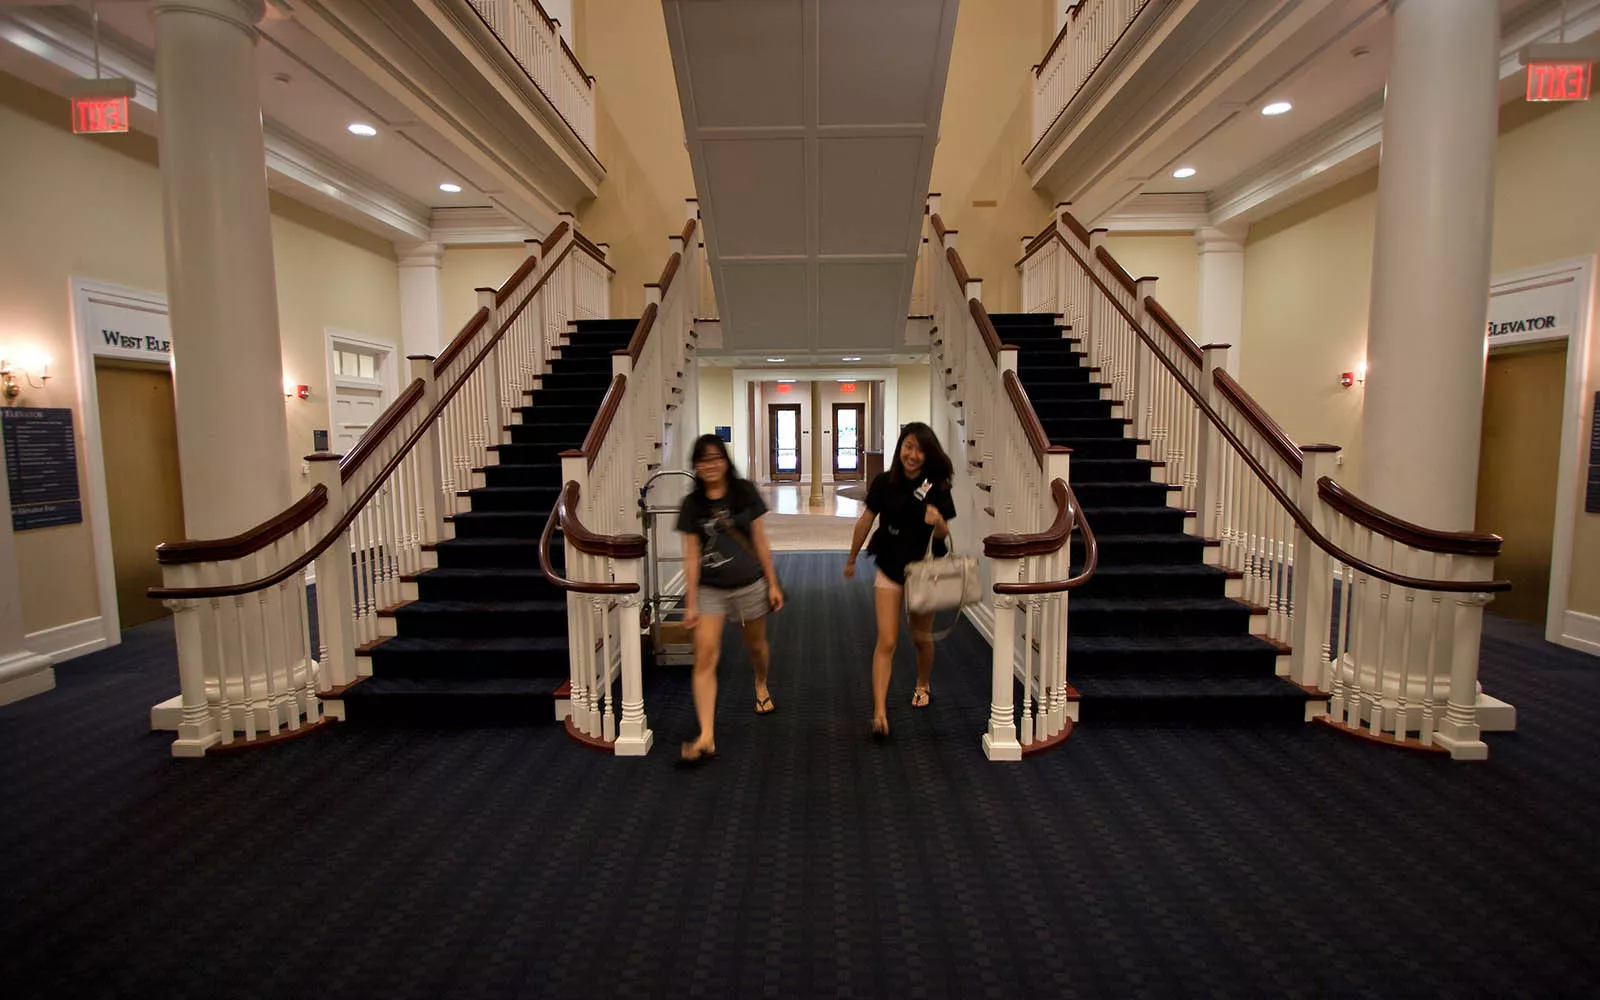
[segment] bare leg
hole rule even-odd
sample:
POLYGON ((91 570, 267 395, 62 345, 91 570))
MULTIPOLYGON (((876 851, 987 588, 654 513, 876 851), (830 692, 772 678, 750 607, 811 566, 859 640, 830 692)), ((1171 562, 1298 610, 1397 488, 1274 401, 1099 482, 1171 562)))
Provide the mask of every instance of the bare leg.
POLYGON ((693 698, 700 729, 697 739, 683 748, 683 756, 692 759, 715 751, 714 720, 718 684, 717 672, 724 621, 723 615, 702 615, 694 631, 694 663, 692 679, 693 698))
POLYGON ((874 733, 887 733, 886 699, 897 641, 901 611, 901 591, 897 589, 874 588, 877 637, 873 659, 873 690, 874 710, 872 728, 874 733))
POLYGON ((765 618, 743 623, 742 632, 753 670, 756 701, 759 705, 766 703, 766 709, 757 708, 758 714, 765 714, 773 710, 774 706, 770 702, 770 693, 768 689, 769 647, 766 636, 765 618))
POLYGON ((912 703, 914 707, 923 707, 929 702, 930 677, 934 656, 934 644, 931 634, 933 626, 933 613, 909 615, 917 661, 918 677, 912 703))

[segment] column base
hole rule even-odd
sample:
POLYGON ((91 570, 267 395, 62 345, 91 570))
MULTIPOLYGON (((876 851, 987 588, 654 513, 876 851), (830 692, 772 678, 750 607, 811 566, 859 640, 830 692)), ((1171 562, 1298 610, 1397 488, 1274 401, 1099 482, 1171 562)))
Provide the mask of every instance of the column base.
POLYGON ((22 651, 0 658, 0 705, 5 705, 55 689, 55 677, 51 660, 45 656, 26 651, 22 651))
POLYGON ((1453 760, 1484 760, 1488 758, 1488 746, 1480 738, 1480 727, 1474 723, 1464 723, 1447 717, 1441 720, 1433 737, 1433 743, 1447 749, 1453 760))
POLYGON ((641 757, 647 755, 653 745, 653 731, 645 728, 641 734, 633 734, 618 736, 613 745, 613 752, 616 757, 641 757))
POLYGON ((187 758, 197 758, 205 756, 209 748, 221 742, 221 734, 209 726, 207 730, 189 731, 191 727, 182 727, 178 738, 172 744, 171 751, 172 757, 187 758))
POLYGON ((182 709, 182 695, 179 694, 152 707, 150 711, 150 727, 152 731, 178 731, 181 725, 183 716, 182 709))
POLYGON ((1022 757, 1022 748, 1016 737, 1014 732, 999 734, 992 732, 984 735, 982 739, 982 746, 985 757, 991 761, 1020 761, 1022 757))

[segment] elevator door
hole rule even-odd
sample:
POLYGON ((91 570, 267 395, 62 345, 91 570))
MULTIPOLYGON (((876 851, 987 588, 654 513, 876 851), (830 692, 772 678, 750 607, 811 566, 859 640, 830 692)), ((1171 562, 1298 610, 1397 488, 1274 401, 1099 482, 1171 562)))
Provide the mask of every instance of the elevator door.
POLYGON ((1565 343, 1496 350, 1487 362, 1476 519, 1477 530, 1499 534, 1505 541, 1495 565, 1496 576, 1511 580, 1514 589, 1496 596, 1488 610, 1543 626, 1547 611, 1567 357, 1565 343))
POLYGON ((185 538, 172 380, 168 368, 99 360, 95 373, 120 628, 126 628, 170 614, 161 603, 146 596, 147 589, 163 582, 154 549, 162 542, 185 538))

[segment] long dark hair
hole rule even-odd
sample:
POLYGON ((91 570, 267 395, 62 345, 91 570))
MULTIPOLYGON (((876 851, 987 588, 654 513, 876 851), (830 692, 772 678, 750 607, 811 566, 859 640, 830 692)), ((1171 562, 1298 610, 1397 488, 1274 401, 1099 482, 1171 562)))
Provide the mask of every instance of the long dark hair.
POLYGON ((691 464, 695 471, 695 483, 694 492, 704 497, 706 486, 698 473, 698 464, 702 458, 706 457, 708 450, 716 450, 727 463, 726 479, 730 488, 742 479, 729 454, 726 443, 717 434, 705 434, 696 439, 691 451, 691 464))
POLYGON ((909 477, 902 464, 901 451, 906 438, 914 436, 925 458, 920 474, 941 489, 950 489, 954 466, 930 426, 921 422, 912 422, 903 427, 895 446, 893 464, 890 470, 890 481, 897 484, 908 481, 909 477))

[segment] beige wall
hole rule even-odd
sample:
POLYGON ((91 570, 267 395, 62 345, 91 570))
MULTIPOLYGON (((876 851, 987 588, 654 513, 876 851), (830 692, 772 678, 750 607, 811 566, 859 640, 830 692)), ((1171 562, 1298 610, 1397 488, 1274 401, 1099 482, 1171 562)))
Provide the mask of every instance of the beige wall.
POLYGON ((702 365, 698 371, 699 389, 699 425, 702 433, 714 433, 717 426, 733 426, 733 368, 711 367, 702 365))
POLYGON ((611 310, 614 317, 638 317, 644 306, 643 284, 657 281, 669 255, 668 236, 681 232, 686 216, 685 199, 694 196, 694 183, 684 140, 683 123, 660 0, 575 0, 576 53, 587 71, 596 77, 597 154, 607 171, 597 197, 578 209, 580 229, 593 240, 610 243, 608 262, 618 271, 611 281, 611 310))
POLYGON ((1198 248, 1193 236, 1186 234, 1119 234, 1106 236, 1106 248, 1133 278, 1153 276, 1158 278, 1155 297, 1184 330, 1195 338, 1198 330, 1198 248))
POLYGON ((476 289, 480 287, 498 288, 526 261, 526 250, 522 245, 510 246, 462 247, 447 247, 442 259, 440 275, 441 342, 447 345, 478 309, 476 289))
POLYGON ((1051 200, 1035 192, 1021 163, 1032 146, 1032 85, 1028 68, 1042 58, 1052 39, 1053 6, 1043 0, 1010 0, 960 4, 930 189, 941 194, 941 216, 948 226, 959 229, 959 252, 971 276, 984 279, 984 299, 992 313, 1021 310, 1020 276, 1014 266, 1021 257, 1021 236, 1036 234, 1050 221, 1051 200), (991 208, 973 202, 996 202, 991 208))
MULTIPOLYGON (((926 364, 900 366, 896 368, 898 389, 897 402, 899 424, 915 422, 929 423, 931 419, 930 378, 930 367, 926 364)), ((885 448, 890 449, 898 437, 899 427, 885 426, 885 448)))
MULTIPOLYGON (((1252 347, 1242 360, 1241 380, 1297 441, 1325 440, 1345 446, 1346 463, 1339 476, 1359 492, 1361 392, 1338 387, 1337 376, 1363 360, 1367 327, 1377 180, 1373 171, 1252 226, 1246 249, 1245 339, 1252 347)), ((1593 164, 1600 161, 1600 104, 1589 102, 1549 110, 1515 103, 1503 110, 1497 162, 1492 268, 1497 274, 1600 251, 1600 195, 1593 183, 1593 164)), ((1600 615, 1600 515, 1583 514, 1580 481, 1574 537, 1570 609, 1600 615)), ((1600 349, 1591 330, 1589 394, 1584 402, 1582 446, 1586 458, 1594 387, 1600 384, 1600 349)))
MULTIPOLYGON (((24 531, 16 535, 24 627, 31 632, 99 616, 89 514, 84 432, 76 385, 69 279, 82 277, 161 293, 166 287, 160 179, 154 138, 135 133, 108 137, 74 136, 63 127, 69 120, 66 101, 0 73, 0 130, 6 153, 0 161, 0 348, 41 351, 53 359, 48 389, 28 392, 23 403, 77 409, 80 487, 85 491, 85 524, 24 531)), ((311 387, 311 400, 288 400, 291 491, 297 496, 307 488, 298 460, 311 450, 311 428, 328 426, 324 329, 334 328, 394 342, 398 335, 397 275, 391 247, 355 228, 284 199, 274 197, 272 228, 278 271, 278 295, 286 374, 311 387)))

